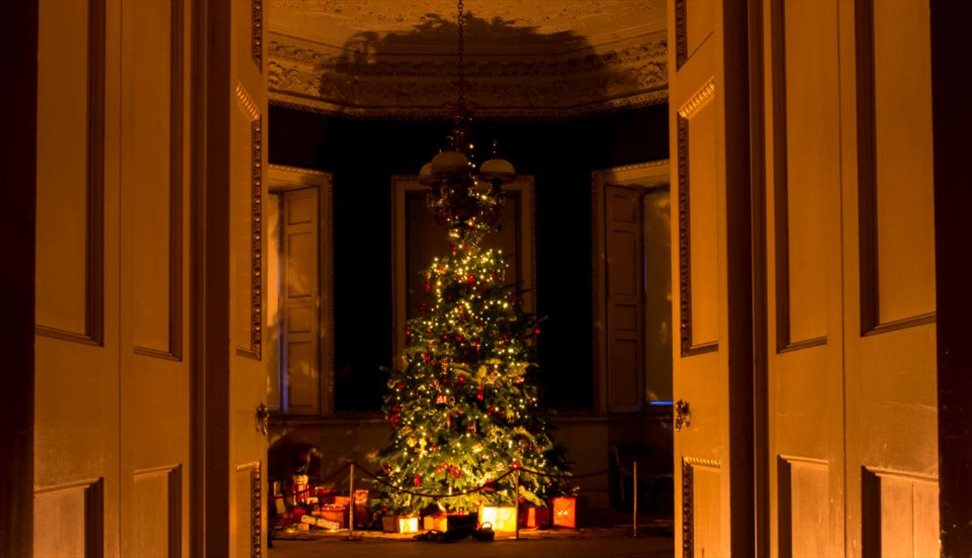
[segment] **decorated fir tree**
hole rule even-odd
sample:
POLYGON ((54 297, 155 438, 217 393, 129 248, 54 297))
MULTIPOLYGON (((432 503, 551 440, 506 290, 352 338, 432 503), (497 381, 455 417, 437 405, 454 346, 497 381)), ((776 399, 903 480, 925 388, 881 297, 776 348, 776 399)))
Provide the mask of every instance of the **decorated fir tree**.
POLYGON ((519 469, 519 500, 539 505, 559 486, 554 480, 525 470, 555 475, 564 473, 562 454, 556 451, 548 433, 550 426, 539 406, 537 389, 534 384, 533 339, 540 331, 536 318, 522 310, 515 284, 506 283, 507 263, 500 251, 481 247, 481 233, 469 228, 450 229, 451 255, 435 259, 425 274, 425 290, 430 298, 423 314, 406 322, 406 346, 401 357, 401 367, 391 373, 383 410, 393 429, 390 445, 379 454, 385 481, 396 488, 384 488, 383 501, 392 513, 416 513, 435 502, 450 510, 476 511, 480 504, 513 504, 515 487, 511 467, 519 469), (428 494, 452 494, 447 498, 435 499, 428 494), (484 490, 469 492, 486 485, 484 490))

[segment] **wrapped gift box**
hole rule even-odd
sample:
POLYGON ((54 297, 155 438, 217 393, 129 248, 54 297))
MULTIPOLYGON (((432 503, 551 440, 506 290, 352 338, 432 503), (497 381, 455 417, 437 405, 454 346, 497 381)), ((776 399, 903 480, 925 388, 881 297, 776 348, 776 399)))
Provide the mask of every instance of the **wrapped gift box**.
POLYGON ((368 501, 369 491, 366 489, 358 489, 354 491, 354 522, 356 527, 363 527, 367 525, 369 520, 368 505, 368 501))
POLYGON ((391 515, 382 517, 383 531, 391 533, 418 533, 419 517, 417 516, 391 515))
POLYGON ((549 507, 545 506, 536 506, 528 505, 521 511, 520 518, 520 524, 522 528, 535 529, 549 527, 551 523, 551 511, 549 507))
POLYGON ((341 528, 338 523, 324 518, 307 515, 301 516, 301 524, 305 524, 328 530, 336 530, 341 528))
POLYGON ((351 498, 348 496, 334 495, 330 504, 344 506, 349 506, 351 503, 351 498))
POLYGON ((559 527, 576 528, 576 498, 572 497, 556 497, 551 500, 551 505, 553 517, 553 525, 559 527))
POLYGON ((448 516, 443 513, 439 515, 430 515, 422 518, 423 530, 434 530, 442 532, 446 532, 448 529, 448 516))
POLYGON ((516 529, 516 523, 517 509, 513 506, 481 506, 479 514, 479 522, 481 526, 487 523, 491 524, 493 530, 497 532, 514 532, 516 529))
POLYGON ((321 507, 320 510, 314 511, 312 515, 338 524, 338 528, 346 528, 347 510, 347 506, 334 504, 328 504, 321 507))

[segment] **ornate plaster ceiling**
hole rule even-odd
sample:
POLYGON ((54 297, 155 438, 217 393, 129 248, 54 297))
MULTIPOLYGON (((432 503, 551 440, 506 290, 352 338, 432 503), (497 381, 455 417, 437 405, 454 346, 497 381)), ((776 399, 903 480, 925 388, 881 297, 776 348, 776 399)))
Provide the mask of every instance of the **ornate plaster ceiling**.
MULTIPOLYGON (((561 117, 630 105, 658 102, 667 98, 665 8, 662 0, 465 0, 466 19, 467 73, 475 113, 481 116, 561 117)), ((450 102, 455 98, 456 4, 449 0, 268 0, 270 96, 275 102, 330 112, 362 116, 441 117, 451 114, 450 102)))

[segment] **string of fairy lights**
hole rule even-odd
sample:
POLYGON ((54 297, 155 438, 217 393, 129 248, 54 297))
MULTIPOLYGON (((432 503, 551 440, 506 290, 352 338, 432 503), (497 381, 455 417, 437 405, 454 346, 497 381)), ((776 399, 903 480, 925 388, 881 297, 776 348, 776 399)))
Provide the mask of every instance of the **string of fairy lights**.
MULTIPOLYGON (((524 312, 514 285, 504 283, 508 265, 501 250, 480 248, 479 239, 453 230, 451 255, 435 259, 426 272, 424 288, 432 303, 421 308, 421 315, 408 321, 406 329, 406 347, 401 358, 401 369, 390 376, 383 410, 393 429, 392 443, 381 455, 384 473, 392 486, 462 491, 504 475, 511 463, 548 473, 562 470, 547 457, 553 445, 547 433, 546 419, 537 411, 538 399, 536 387, 526 379, 532 367, 533 338, 541 332, 536 318, 524 312)), ((509 500, 513 489, 512 480, 498 482, 495 491, 470 495, 448 503, 456 509, 475 509, 482 500, 509 500)), ((553 482, 526 473, 522 476, 519 497, 539 504, 553 482)), ((407 493, 392 493, 385 496, 398 511, 414 511, 431 502, 407 493)))

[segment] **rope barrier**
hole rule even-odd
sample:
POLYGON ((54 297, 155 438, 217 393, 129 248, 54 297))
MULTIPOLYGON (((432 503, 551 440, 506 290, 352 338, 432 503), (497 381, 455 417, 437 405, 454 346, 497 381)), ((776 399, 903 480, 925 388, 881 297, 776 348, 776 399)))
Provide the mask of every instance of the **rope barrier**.
MULTIPOLYGON (((536 475, 540 477, 556 479, 574 479, 594 477, 609 473, 609 468, 585 474, 552 474, 534 470, 515 463, 503 474, 479 486, 464 491, 445 494, 440 494, 421 492, 393 485, 353 460, 349 460, 342 466, 323 478, 320 483, 332 480, 345 470, 349 468, 351 477, 349 490, 353 499, 353 473, 355 466, 374 482, 398 492, 420 497, 438 499, 463 496, 480 492, 493 485, 510 475, 515 475, 516 495, 519 491, 520 472, 536 475)), ((637 537, 637 462, 634 463, 635 490, 633 508, 633 536, 637 537)), ((354 520, 353 506, 349 516, 349 535, 347 540, 355 540, 353 536, 353 524, 354 520)), ((515 521, 516 539, 519 539, 519 510, 515 521)), ((292 494, 295 496, 311 492, 311 487, 292 494)))
POLYGON ((522 471, 543 477, 561 479, 570 479, 585 478, 603 475, 609 473, 608 468, 590 473, 578 474, 554 475, 526 468, 522 466, 518 468, 522 471))
POLYGON ((357 467, 373 480, 378 483, 399 492, 405 493, 416 496, 437 499, 462 496, 480 492, 488 488, 493 484, 514 473, 516 469, 511 469, 505 473, 494 479, 489 481, 482 485, 471 489, 460 492, 454 492, 450 494, 434 494, 419 492, 396 486, 391 484, 372 473, 366 470, 359 463, 352 462, 352 464, 357 467))
MULTIPOLYGON (((335 478, 350 467, 356 467, 373 481, 395 491, 421 497, 438 499, 462 496, 477 493, 492 487, 496 483, 517 471, 531 474, 546 478, 559 479, 557 480, 588 478, 606 474, 610 471, 606 469, 584 474, 554 474, 546 473, 514 464, 508 471, 496 478, 488 481, 481 485, 461 492, 445 493, 431 493, 416 491, 391 484, 370 471, 356 461, 349 461, 317 482, 323 484, 335 478)), ((309 488, 293 493, 292 496, 307 494, 316 489, 309 488)))

